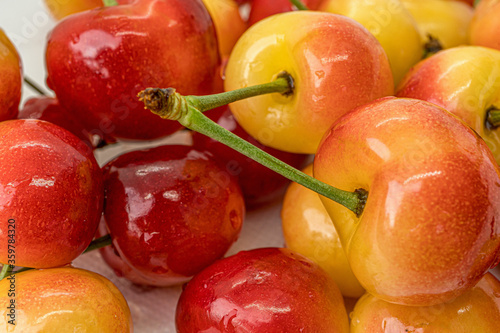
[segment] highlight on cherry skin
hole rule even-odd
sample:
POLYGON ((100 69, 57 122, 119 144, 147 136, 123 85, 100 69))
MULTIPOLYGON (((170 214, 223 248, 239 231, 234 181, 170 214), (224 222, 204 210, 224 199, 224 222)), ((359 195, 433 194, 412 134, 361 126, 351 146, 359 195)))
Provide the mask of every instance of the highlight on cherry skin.
MULTIPOLYGON (((72 133, 58 126, 43 120, 29 119, 25 120, 18 119, 0 122, 0 187, 2 195, 0 202, 0 218, 4 221, 12 221, 13 226, 4 222, 0 226, 0 242, 7 245, 12 235, 12 230, 15 229, 15 264, 22 267, 47 268, 68 264, 83 253, 92 240, 98 225, 102 213, 103 195, 102 172, 88 146, 72 133)), ((10 264, 8 246, 1 246, 0 251, 0 263, 10 264)))
POLYGON ((349 331, 348 318, 341 294, 335 283, 318 265, 301 255, 287 249, 275 248, 261 248, 247 251, 242 251, 232 256, 221 259, 198 274, 186 284, 178 302, 176 312, 176 328, 179 333, 210 331, 219 332, 266 332, 270 333, 293 332, 319 332, 345 333, 349 331))
POLYGON ((62 332, 75 331, 97 333, 103 332, 116 333, 133 333, 132 318, 128 304, 119 289, 103 276, 90 271, 69 266, 55 268, 26 271, 12 275, 0 281, 0 302, 3 332, 62 332), (15 298, 15 303, 11 302, 15 298))
POLYGON ((155 148, 124 153, 108 163, 103 167, 104 189, 106 200, 103 217, 104 221, 113 241, 113 246, 119 258, 104 252, 107 260, 120 275, 145 282, 150 285, 163 286, 176 285, 184 282, 204 268, 223 256, 230 247, 237 239, 241 230, 245 214, 245 207, 242 193, 236 178, 229 174, 210 152, 200 151, 188 145, 166 145, 155 148), (128 271, 131 267, 134 273, 128 271))

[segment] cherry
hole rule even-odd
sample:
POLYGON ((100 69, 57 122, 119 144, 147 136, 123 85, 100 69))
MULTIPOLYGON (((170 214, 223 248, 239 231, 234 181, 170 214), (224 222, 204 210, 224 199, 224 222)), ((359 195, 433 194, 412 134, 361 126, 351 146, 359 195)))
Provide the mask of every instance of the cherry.
POLYGON ((12 120, 0 122, 0 220, 5 222, 0 224, 0 242, 6 245, 0 248, 0 262, 21 266, 39 268, 54 267, 69 263, 82 253, 90 243, 95 233, 102 211, 103 191, 101 170, 87 146, 77 137, 61 127, 45 121, 32 119, 28 120, 12 120), (8 243, 14 246, 14 250, 9 251, 8 243))
POLYGON ((69 131, 79 138, 84 142, 92 149, 94 149, 93 138, 88 130, 79 122, 74 117, 74 115, 61 106, 57 98, 44 96, 31 98, 26 101, 23 107, 19 112, 18 119, 39 119, 47 121, 57 125, 69 131))
POLYGON ((337 286, 325 272, 310 260, 287 249, 271 248, 265 248, 239 252, 235 255, 218 261, 201 272, 188 282, 180 297, 176 312, 176 324, 177 332, 300 332, 348 332, 348 319, 341 294, 337 286))
POLYGON ((221 167, 208 152, 201 152, 188 146, 176 145, 168 145, 146 150, 129 152, 118 157, 103 167, 106 201, 104 215, 105 221, 119 256, 141 276, 156 285, 178 284, 196 273, 224 255, 231 245, 238 237, 241 228, 245 210, 242 194, 236 180, 221 167))

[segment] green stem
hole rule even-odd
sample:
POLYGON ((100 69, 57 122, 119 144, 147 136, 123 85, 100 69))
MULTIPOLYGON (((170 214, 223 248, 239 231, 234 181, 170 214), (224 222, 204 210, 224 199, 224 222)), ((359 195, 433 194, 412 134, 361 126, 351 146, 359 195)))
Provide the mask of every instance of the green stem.
POLYGON ((4 264, 0 273, 0 280, 2 280, 6 277, 11 275, 13 270, 14 266, 8 264, 4 264))
POLYGON ((252 97, 272 93, 279 93, 288 96, 293 94, 294 88, 294 82, 292 76, 285 72, 281 72, 277 77, 276 80, 263 84, 248 87, 231 91, 218 94, 202 96, 186 96, 187 101, 201 112, 204 112, 233 102, 252 97))
POLYGON ((105 7, 116 6, 118 5, 118 2, 115 0, 103 0, 103 3, 105 7))
POLYGON ((108 246, 112 244, 112 239, 110 235, 108 234, 104 236, 103 236, 92 241, 84 252, 85 253, 98 249, 99 249, 103 247, 108 246))
POLYGON ((500 109, 497 108, 493 106, 487 110, 487 115, 486 120, 488 124, 487 124, 489 128, 496 128, 500 126, 500 109))
POLYGON ((436 38, 430 34, 427 34, 427 41, 424 45, 424 50, 422 59, 425 59, 437 53, 442 50, 443 50, 443 47, 440 41, 436 38))
POLYGON ((309 8, 305 5, 303 4, 301 0, 290 0, 291 3, 299 10, 309 10, 309 8))
MULTIPOLYGON (((87 248, 83 253, 86 253, 106 246, 111 245, 112 241, 111 236, 108 234, 92 241, 87 248)), ((23 267, 14 272, 13 271, 14 266, 8 265, 3 265, 2 270, 0 273, 0 280, 14 273, 18 273, 34 269, 35 268, 27 267, 23 267)))
MULTIPOLYGON (((186 97, 181 95, 171 88, 165 89, 149 88, 139 93, 140 100, 154 113, 165 119, 178 121, 185 127, 210 137, 230 147, 287 178, 308 188, 344 206, 360 216, 366 203, 367 193, 364 189, 359 189, 354 192, 345 191, 335 188, 312 177, 294 168, 256 147, 215 123, 200 112, 196 106, 200 105, 204 108, 207 104, 198 101, 205 99, 198 96, 190 96, 186 97)), ((246 95, 240 90, 249 89, 253 91, 253 87, 241 88, 237 95, 242 96, 246 95)), ((289 89, 283 93, 291 93, 289 89)))
POLYGON ((44 91, 39 85, 35 83, 29 78, 25 76, 24 77, 23 79, 25 83, 35 91, 39 93, 40 95, 45 96, 47 95, 44 91))

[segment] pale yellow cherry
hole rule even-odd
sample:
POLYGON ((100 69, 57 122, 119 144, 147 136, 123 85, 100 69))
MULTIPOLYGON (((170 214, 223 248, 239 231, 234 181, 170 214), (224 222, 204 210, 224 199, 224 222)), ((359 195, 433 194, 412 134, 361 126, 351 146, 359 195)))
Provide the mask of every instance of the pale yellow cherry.
POLYGON ((403 4, 408 10, 416 21, 421 33, 422 42, 425 43, 429 41, 429 35, 437 39, 444 49, 468 44, 467 33, 468 27, 473 15, 473 8, 463 2, 457 1, 435 0, 402 0, 403 4))
MULTIPOLYGON (((285 195, 281 212, 282 226, 287 248, 299 253, 316 262, 332 277, 345 297, 357 298, 364 294, 364 290, 354 275, 351 269, 334 226, 318 194, 296 183, 291 183, 285 195)), ((308 165, 303 171, 307 174, 312 176, 312 165, 308 165)))

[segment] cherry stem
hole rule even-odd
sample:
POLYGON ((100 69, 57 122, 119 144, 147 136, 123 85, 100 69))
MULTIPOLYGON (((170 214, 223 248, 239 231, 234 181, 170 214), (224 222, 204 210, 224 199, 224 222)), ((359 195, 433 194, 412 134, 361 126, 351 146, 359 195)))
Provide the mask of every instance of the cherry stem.
POLYGON ((14 267, 16 267, 15 266, 7 264, 4 264, 0 273, 0 280, 2 280, 6 277, 11 275, 14 267))
MULTIPOLYGON (((87 248, 83 253, 86 253, 112 244, 112 240, 110 235, 108 234, 104 236, 103 236, 92 241, 87 248)), ((22 272, 34 269, 35 268, 27 267, 22 267, 16 271, 13 271, 13 270, 15 266, 11 265, 3 265, 2 270, 0 273, 0 280, 1 280, 8 276, 22 272)))
POLYGON ((292 167, 260 149, 220 126, 202 114, 201 110, 206 111, 210 107, 217 107, 225 104, 220 103, 229 101, 234 102, 246 96, 256 96, 258 89, 262 89, 260 94, 266 94, 270 92, 268 87, 273 87, 285 95, 293 93, 293 81, 286 77, 289 74, 281 74, 276 80, 267 84, 244 88, 220 94, 208 96, 182 96, 172 88, 163 89, 155 88, 148 88, 138 94, 140 100, 144 102, 145 106, 161 118, 178 121, 185 127, 214 139, 230 147, 281 175, 314 191, 344 206, 360 216, 366 202, 367 192, 361 189, 351 192, 338 189, 320 181, 292 167))
POLYGON ((105 7, 117 6, 118 4, 119 3, 115 0, 103 0, 103 3, 105 7))
POLYGON ((493 106, 487 110, 487 121, 492 128, 497 128, 499 125, 500 127, 500 109, 497 108, 493 106))
POLYGON ((25 83, 35 91, 39 93, 40 95, 45 96, 47 95, 41 87, 29 78, 25 76, 24 77, 23 79, 25 83))
POLYGON ((104 247, 112 244, 112 239, 110 235, 111 234, 108 234, 96 239, 95 239, 91 242, 87 248, 83 253, 87 253, 104 247))
POLYGON ((309 10, 309 8, 300 0, 288 0, 299 10, 309 10))
POLYGON ((442 50, 443 50, 443 47, 440 41, 436 38, 430 34, 427 34, 427 40, 425 44, 424 45, 424 50, 422 59, 425 59, 437 53, 442 50))

